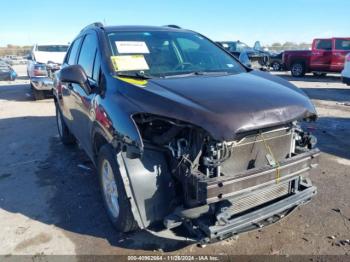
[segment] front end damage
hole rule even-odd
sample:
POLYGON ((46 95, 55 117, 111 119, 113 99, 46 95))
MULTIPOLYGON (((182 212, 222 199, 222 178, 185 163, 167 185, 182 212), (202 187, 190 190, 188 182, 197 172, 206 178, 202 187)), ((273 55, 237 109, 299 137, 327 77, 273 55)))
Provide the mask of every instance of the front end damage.
MULTIPOLYGON (((307 176, 309 171, 317 166, 319 151, 315 146, 316 140, 312 135, 302 130, 296 121, 281 126, 257 130, 247 133, 237 134, 236 139, 232 141, 216 141, 203 129, 180 121, 146 114, 136 114, 133 118, 138 127, 143 140, 145 151, 141 166, 151 166, 155 164, 145 164, 147 155, 160 159, 156 182, 154 182, 155 193, 143 202, 152 202, 151 206, 140 207, 140 198, 136 197, 136 208, 141 213, 139 225, 143 228, 161 220, 166 228, 171 229, 181 226, 185 227, 193 239, 204 242, 210 242, 224 239, 242 232, 258 228, 275 222, 293 210, 296 206, 306 203, 316 194, 316 190, 307 176), (157 192, 162 185, 165 187, 157 198, 157 192), (142 208, 146 209, 142 216, 142 208)), ((137 167, 137 173, 141 173, 137 167)))

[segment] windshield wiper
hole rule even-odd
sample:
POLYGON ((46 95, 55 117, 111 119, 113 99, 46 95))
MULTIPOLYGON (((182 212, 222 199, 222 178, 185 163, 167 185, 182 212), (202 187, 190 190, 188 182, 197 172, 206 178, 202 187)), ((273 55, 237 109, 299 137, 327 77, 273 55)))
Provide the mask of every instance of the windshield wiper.
POLYGON ((197 75, 226 75, 230 73, 226 71, 196 71, 198 72, 193 72, 197 75))
POLYGON ((121 77, 125 77, 141 79, 150 79, 153 78, 149 75, 144 73, 137 72, 131 73, 119 72, 118 71, 117 76, 121 77))
POLYGON ((173 74, 165 76, 163 77, 165 78, 182 77, 196 76, 207 75, 222 75, 222 74, 226 75, 230 73, 226 71, 195 71, 193 72, 186 72, 177 74, 173 74))

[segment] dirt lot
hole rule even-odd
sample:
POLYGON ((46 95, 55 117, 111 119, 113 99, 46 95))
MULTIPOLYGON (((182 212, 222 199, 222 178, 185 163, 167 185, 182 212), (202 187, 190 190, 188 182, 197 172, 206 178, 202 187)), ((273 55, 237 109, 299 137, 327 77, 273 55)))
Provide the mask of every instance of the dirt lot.
MULTIPOLYGON (((57 133, 52 99, 33 101, 27 80, 23 76, 13 83, 0 82, 0 185, 0 255, 19 254, 128 254, 142 253, 155 254, 170 252, 189 255, 199 254, 350 254, 350 244, 341 245, 338 240, 350 239, 350 189, 350 106, 345 104, 350 101, 350 88, 342 84, 337 76, 322 78, 306 77, 293 82, 310 96, 317 107, 319 118, 317 123, 308 125, 318 138, 322 153, 318 170, 310 175, 319 192, 311 203, 299 208, 282 221, 270 227, 242 235, 237 239, 220 242, 203 248, 157 237, 146 231, 127 235, 116 233, 108 221, 97 186, 95 171, 84 154, 78 147, 66 148, 60 143, 57 133), (91 169, 80 168, 80 164, 87 166, 91 169)), ((25 67, 16 67, 19 73, 23 75, 25 67)), ((287 74, 281 73, 280 76, 290 80, 287 74)))

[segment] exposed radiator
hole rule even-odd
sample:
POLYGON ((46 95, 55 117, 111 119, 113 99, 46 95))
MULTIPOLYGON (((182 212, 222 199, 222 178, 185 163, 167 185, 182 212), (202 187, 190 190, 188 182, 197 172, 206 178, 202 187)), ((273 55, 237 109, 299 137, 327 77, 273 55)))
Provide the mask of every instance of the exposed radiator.
MULTIPOLYGON (((259 168, 268 165, 267 154, 270 155, 260 134, 253 134, 245 137, 233 146, 231 157, 224 162, 221 166, 221 173, 228 176, 233 176, 239 172, 254 168, 259 168)), ((281 161, 287 158, 291 152, 292 138, 292 132, 290 128, 283 128, 263 133, 263 134, 266 143, 270 148, 277 161, 281 161)))
POLYGON ((286 195, 289 194, 290 190, 290 182, 287 183, 279 184, 274 185, 250 194, 236 199, 232 199, 229 201, 233 204, 227 209, 233 214, 237 214, 270 201, 275 199, 286 195))

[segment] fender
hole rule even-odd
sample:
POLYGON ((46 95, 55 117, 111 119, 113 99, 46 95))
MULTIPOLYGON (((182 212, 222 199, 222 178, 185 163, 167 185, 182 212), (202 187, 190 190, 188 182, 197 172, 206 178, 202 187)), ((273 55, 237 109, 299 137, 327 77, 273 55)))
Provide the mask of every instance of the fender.
POLYGON ((145 149, 144 153, 141 158, 133 159, 128 158, 125 153, 118 153, 116 157, 120 170, 126 193, 130 201, 132 212, 135 220, 141 229, 146 228, 154 222, 163 220, 165 216, 171 213, 175 207, 176 199, 174 184, 163 153, 158 151, 145 149))
POLYGON ((107 101, 100 97, 95 98, 99 101, 94 101, 94 106, 95 122, 92 128, 91 136, 94 140, 96 133, 102 135, 107 142, 113 145, 113 147, 119 150, 120 149, 125 152, 129 158, 140 158, 143 152, 143 144, 141 136, 137 127, 132 117, 131 113, 124 109, 131 106, 125 104, 125 100, 120 98, 120 94, 114 94, 110 91, 111 100, 107 101), (106 108, 112 108, 114 109, 107 112, 106 108))

